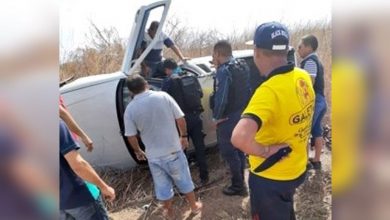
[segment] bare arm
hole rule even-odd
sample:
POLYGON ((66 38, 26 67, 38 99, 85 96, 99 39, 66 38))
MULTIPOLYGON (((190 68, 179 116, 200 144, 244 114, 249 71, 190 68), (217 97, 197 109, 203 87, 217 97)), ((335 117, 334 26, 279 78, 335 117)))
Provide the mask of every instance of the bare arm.
POLYGON ((93 149, 93 142, 88 136, 79 126, 72 116, 64 107, 60 105, 59 108, 60 118, 66 123, 70 130, 78 135, 81 139, 84 144, 87 148, 90 153, 93 149))
POLYGON ((176 122, 179 129, 180 135, 181 136, 187 136, 187 131, 186 122, 184 117, 183 117, 176 119, 176 122))
POLYGON ((180 59, 180 60, 184 61, 189 58, 185 58, 178 47, 175 45, 173 45, 170 47, 174 52, 180 59))
POLYGON ((181 138, 180 138, 182 146, 183 149, 187 148, 189 144, 188 141, 187 127, 186 122, 184 117, 182 117, 177 119, 176 118, 176 122, 179 130, 179 134, 181 138))
POLYGON ((127 137, 127 138, 135 153, 138 160, 146 160, 146 156, 145 154, 140 147, 139 144, 137 137, 138 136, 131 136, 127 137))
POLYGON ((58 198, 59 193, 58 186, 46 175, 42 171, 39 167, 34 164, 29 162, 27 158, 15 158, 9 165, 10 170, 13 175, 18 182, 23 187, 29 192, 33 194, 39 194, 42 196, 47 196, 48 199, 52 199, 57 202, 59 201, 59 196, 58 198))
POLYGON ((286 144, 269 146, 265 146, 255 141, 255 136, 259 127, 257 123, 253 120, 249 118, 242 118, 238 123, 234 129, 231 140, 234 146, 247 154, 266 158, 277 152, 281 148, 286 144))
POLYGON ((74 172, 82 179, 92 183, 99 187, 102 193, 108 200, 109 201, 113 201, 115 198, 115 192, 113 188, 112 188, 103 181, 89 163, 83 159, 77 150, 72 150, 64 156, 67 161, 74 172))

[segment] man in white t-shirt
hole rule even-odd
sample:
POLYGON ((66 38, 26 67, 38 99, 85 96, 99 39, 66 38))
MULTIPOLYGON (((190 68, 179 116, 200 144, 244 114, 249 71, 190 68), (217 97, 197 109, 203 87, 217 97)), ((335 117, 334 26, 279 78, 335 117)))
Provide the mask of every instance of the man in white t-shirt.
POLYGON ((134 95, 133 99, 127 106, 124 114, 125 134, 136 155, 138 160, 148 160, 149 168, 153 178, 155 193, 158 200, 163 201, 166 215, 169 217, 174 217, 174 210, 172 207, 172 199, 174 195, 173 184, 175 184, 181 193, 185 194, 193 213, 196 214, 202 209, 202 202, 197 202, 194 192, 194 187, 186 157, 182 149, 188 147, 186 124, 183 113, 178 105, 172 97, 166 93, 161 91, 152 91, 148 89, 148 84, 142 76, 137 74, 129 77, 127 81, 127 86, 134 95), (138 132, 145 146, 145 153, 140 147, 137 137, 138 132))

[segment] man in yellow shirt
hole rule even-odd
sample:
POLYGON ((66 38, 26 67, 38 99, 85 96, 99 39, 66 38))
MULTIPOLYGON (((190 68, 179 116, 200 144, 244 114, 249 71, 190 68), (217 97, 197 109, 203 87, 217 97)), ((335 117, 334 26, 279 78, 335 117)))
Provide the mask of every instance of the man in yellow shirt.
POLYGON ((254 61, 261 74, 267 78, 257 89, 243 113, 241 119, 233 131, 232 140, 233 145, 249 155, 250 171, 249 182, 252 219, 271 220, 278 220, 295 219, 293 204, 293 198, 296 188, 304 181, 307 161, 307 146, 311 127, 315 96, 310 77, 306 71, 295 67, 292 63, 287 63, 287 56, 289 41, 289 36, 286 26, 276 22, 261 24, 256 30, 254 40, 255 47, 254 52, 254 61))

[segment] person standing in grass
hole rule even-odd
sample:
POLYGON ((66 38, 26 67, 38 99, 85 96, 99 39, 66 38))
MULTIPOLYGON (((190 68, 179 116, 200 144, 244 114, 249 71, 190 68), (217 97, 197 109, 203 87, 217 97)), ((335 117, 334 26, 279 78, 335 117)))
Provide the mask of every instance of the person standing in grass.
POLYGON ((175 214, 172 205, 174 193, 173 188, 174 183, 181 193, 185 195, 191 207, 192 212, 196 214, 200 212, 203 204, 195 199, 194 186, 186 157, 183 151, 188 145, 186 123, 183 112, 173 98, 165 92, 159 91, 152 91, 148 89, 148 85, 145 79, 141 76, 137 74, 130 76, 127 80, 127 88, 134 94, 134 98, 127 106, 124 114, 125 134, 136 155, 138 160, 147 160, 152 177, 156 196, 158 200, 163 201, 164 207, 164 214, 171 219, 175 214), (145 146, 145 152, 141 149, 137 138, 138 132, 145 146))
POLYGON ((278 220, 295 219, 294 204, 294 198, 295 190, 305 179, 307 159, 307 147, 314 108, 314 92, 310 78, 306 71, 296 67, 287 61, 287 57, 289 42, 289 35, 286 27, 278 22, 269 22, 261 25, 256 29, 254 40, 255 45, 254 52, 254 60, 259 72, 267 78, 257 89, 242 114, 241 119, 233 130, 232 139, 233 145, 249 155, 250 171, 249 182, 252 219, 260 220, 278 220))
POLYGON ((213 63, 217 66, 216 75, 214 81, 214 85, 213 92, 210 98, 210 104, 213 114, 213 119, 216 125, 218 146, 222 156, 228 165, 231 177, 231 183, 222 190, 222 193, 228 196, 247 196, 248 194, 244 176, 246 165, 246 159, 244 153, 232 145, 231 140, 232 131, 240 119, 240 115, 248 102, 251 93, 249 79, 249 68, 245 62, 234 58, 232 54, 232 48, 230 43, 225 40, 221 40, 214 45, 213 52, 213 63))
POLYGON ((321 123, 327 109, 327 105, 324 93, 324 70, 323 66, 316 53, 318 46, 318 42, 317 38, 313 35, 307 35, 302 37, 300 43, 298 47, 298 53, 303 60, 300 65, 301 68, 306 70, 310 75, 314 83, 313 86, 316 95, 315 104, 315 108, 314 112, 311 132, 312 138, 314 142, 315 153, 314 158, 309 158, 309 168, 313 168, 317 170, 321 170, 321 160, 320 162, 321 152, 324 144, 324 140, 322 134, 323 132, 321 123))

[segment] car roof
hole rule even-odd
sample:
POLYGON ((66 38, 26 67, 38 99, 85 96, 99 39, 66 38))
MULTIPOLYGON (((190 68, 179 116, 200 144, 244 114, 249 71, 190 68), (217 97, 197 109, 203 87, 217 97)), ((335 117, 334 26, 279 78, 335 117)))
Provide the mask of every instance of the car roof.
POLYGON ((122 72, 118 71, 118 72, 106 74, 102 74, 90 76, 79 78, 72 82, 61 87, 60 89, 60 93, 62 94, 75 90, 88 87, 95 85, 104 83, 126 77, 122 72))
MULTIPOLYGON (((233 52, 233 56, 237 58, 252 56, 253 56, 253 50, 249 49, 245 50, 234 50, 233 52)), ((204 56, 202 57, 192 58, 190 61, 196 64, 203 63, 210 63, 208 62, 212 60, 212 57, 210 56, 204 56)))
POLYGON ((233 51, 233 57, 237 58, 241 58, 246 57, 253 56, 253 51, 252 49, 249 49, 245 50, 237 50, 233 51))
MULTIPOLYGON (((241 58, 253 56, 253 49, 246 49, 244 50, 236 50, 232 51, 233 53, 233 57, 237 58, 241 58)), ((208 62, 212 60, 212 56, 204 56, 202 57, 192 58, 190 61, 195 64, 201 64, 199 63, 206 64, 204 63, 211 64, 208 62)), ((293 47, 291 46, 289 46, 289 50, 293 49, 293 47)))
POLYGON ((201 57, 193 58, 190 60, 189 61, 195 64, 206 63, 211 64, 208 62, 212 60, 212 57, 210 56, 203 56, 205 57, 201 57))
MULTIPOLYGON (((192 58, 192 59, 188 61, 196 65, 200 65, 202 64, 207 66, 211 71, 215 70, 215 69, 214 65, 209 62, 212 61, 212 56, 204 56, 202 57, 192 58)), ((253 50, 248 49, 246 50, 234 50, 233 52, 233 56, 236 58, 244 58, 253 56, 253 50)))

